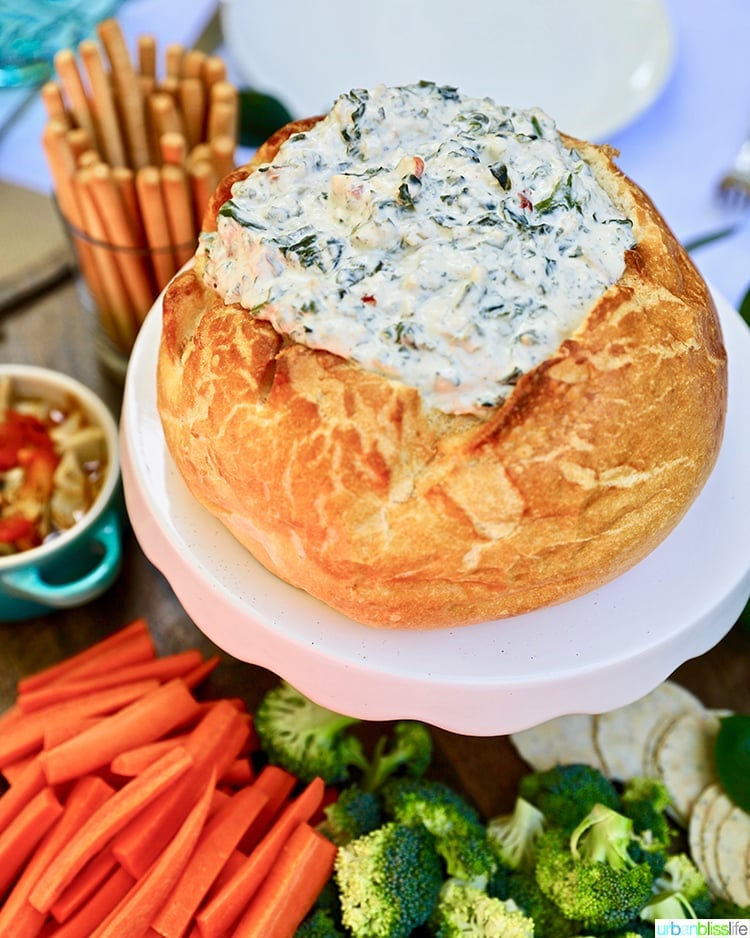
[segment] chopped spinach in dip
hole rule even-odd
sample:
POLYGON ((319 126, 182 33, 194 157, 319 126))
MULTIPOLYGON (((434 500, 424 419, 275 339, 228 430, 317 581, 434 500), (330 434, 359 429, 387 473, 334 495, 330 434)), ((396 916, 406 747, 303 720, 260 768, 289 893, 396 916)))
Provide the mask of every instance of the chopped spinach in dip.
POLYGON ((563 147, 552 119, 538 109, 518 110, 459 95, 455 89, 424 82, 407 86, 354 90, 339 97, 329 115, 308 132, 291 136, 273 160, 236 185, 220 212, 217 233, 203 235, 201 249, 207 256, 206 280, 230 303, 238 303, 299 343, 328 350, 418 389, 426 403, 449 413, 479 412, 504 400, 519 377, 549 356, 578 326, 595 300, 623 274, 625 251, 633 246, 631 224, 613 205, 577 152, 563 147))

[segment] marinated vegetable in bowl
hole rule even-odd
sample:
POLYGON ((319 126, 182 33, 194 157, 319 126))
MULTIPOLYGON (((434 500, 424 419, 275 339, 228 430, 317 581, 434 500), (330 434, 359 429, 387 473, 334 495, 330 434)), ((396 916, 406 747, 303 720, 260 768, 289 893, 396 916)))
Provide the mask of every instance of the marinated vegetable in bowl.
POLYGON ((11 376, 0 376, 0 557, 9 556, 38 546, 71 527, 84 516, 97 498, 106 477, 108 461, 106 438, 102 428, 93 424, 80 404, 71 395, 63 404, 19 393, 11 376))

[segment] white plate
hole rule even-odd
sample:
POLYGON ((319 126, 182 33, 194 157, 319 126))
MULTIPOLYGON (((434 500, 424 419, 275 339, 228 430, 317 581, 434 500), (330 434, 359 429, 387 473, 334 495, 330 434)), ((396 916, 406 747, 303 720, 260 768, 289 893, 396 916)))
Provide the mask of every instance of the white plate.
POLYGON ((635 568, 596 592, 562 605, 507 620, 454 629, 419 632, 378 630, 357 624, 266 571, 191 497, 167 452, 156 407, 155 372, 161 325, 160 303, 150 312, 134 348, 127 376, 121 425, 123 482, 131 523, 145 553, 167 578, 188 614, 214 643, 238 659, 267 667, 325 706, 368 720, 413 718, 472 736, 511 733, 565 713, 600 712, 624 705, 650 691, 684 661, 708 651, 731 628, 750 592, 750 440, 746 419, 750 390, 750 332, 735 311, 718 297, 730 359, 730 392, 726 434, 717 466, 701 494, 670 538, 635 568))
POLYGON ((598 143, 627 124, 653 102, 671 73, 674 56, 673 31, 662 0, 495 0, 409 0, 377 0, 358 15, 349 0, 288 0, 280 4, 227 0, 221 5, 224 41, 231 60, 247 84, 279 96, 296 118, 327 112, 337 96, 353 88, 429 80, 455 86, 465 95, 494 98, 497 103, 519 107, 542 106, 563 131, 598 143))

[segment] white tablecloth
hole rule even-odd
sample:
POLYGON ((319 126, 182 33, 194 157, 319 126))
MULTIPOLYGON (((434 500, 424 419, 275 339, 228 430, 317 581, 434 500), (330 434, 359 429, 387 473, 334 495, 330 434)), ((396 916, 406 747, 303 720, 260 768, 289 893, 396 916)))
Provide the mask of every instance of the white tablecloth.
MULTIPOLYGON (((715 184, 750 128, 750 4, 745 0, 666 0, 673 24, 676 54, 673 72, 657 99, 634 121, 608 139, 620 152, 619 165, 649 193, 679 238, 687 242, 737 222, 738 215, 715 198, 715 184)), ((125 0, 119 17, 129 41, 142 32, 154 32, 164 46, 170 42, 193 43, 213 10, 214 0, 125 0)), ((40 145, 44 116, 40 103, 36 100, 0 139, 0 179, 48 192, 49 178, 40 145)), ((750 284, 750 225, 741 222, 735 234, 695 251, 693 256, 705 276, 732 304, 737 305, 750 284)), ((0 123, 21 99, 20 91, 0 90, 0 123)), ((520 3, 519 19, 514 29, 534 29, 534 23, 524 24, 523 13, 530 8, 520 3)), ((564 60, 571 50, 561 50, 561 67, 564 73, 564 60)))

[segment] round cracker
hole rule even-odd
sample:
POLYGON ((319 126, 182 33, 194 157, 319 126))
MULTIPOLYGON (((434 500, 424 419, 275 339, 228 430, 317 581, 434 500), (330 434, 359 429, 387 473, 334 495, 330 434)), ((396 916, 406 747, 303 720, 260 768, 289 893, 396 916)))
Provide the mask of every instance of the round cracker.
POLYGON ((592 716, 587 714, 572 714, 553 719, 534 727, 511 734, 510 738, 522 758, 536 771, 544 771, 558 764, 585 763, 603 770, 602 762, 594 742, 592 716))
POLYGON ((643 753, 656 728, 666 719, 686 711, 701 713, 704 708, 699 699, 684 687, 671 681, 665 681, 643 697, 626 706, 598 715, 594 722, 595 745, 601 755, 606 772, 612 779, 622 781, 643 774, 643 753))
POLYGON ((733 806, 718 826, 716 842, 716 862, 721 883, 729 899, 740 906, 750 905, 750 870, 748 866, 748 856, 750 856, 750 816, 737 806, 733 806))
POLYGON ((672 799, 670 811, 678 822, 687 827, 693 807, 708 784, 718 781, 714 756, 715 742, 719 727, 719 718, 708 710, 702 712, 683 712, 670 723, 662 733, 654 752, 654 760, 658 775, 669 790, 672 799))
POLYGON ((725 899, 729 898, 721 880, 717 864, 716 845, 719 828, 723 820, 732 809, 733 805, 719 784, 715 782, 707 786, 696 801, 690 816, 688 828, 688 837, 690 850, 693 860, 703 876, 712 894, 725 899))

